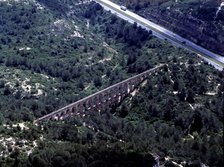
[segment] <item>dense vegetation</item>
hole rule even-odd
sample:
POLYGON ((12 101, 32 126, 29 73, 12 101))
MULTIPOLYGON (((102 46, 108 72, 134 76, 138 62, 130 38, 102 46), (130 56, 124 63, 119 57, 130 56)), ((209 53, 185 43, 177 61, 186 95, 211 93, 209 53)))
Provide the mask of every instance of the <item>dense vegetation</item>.
POLYGON ((193 57, 194 55, 157 39, 147 32, 136 25, 131 25, 105 11, 96 3, 87 3, 81 6, 78 1, 50 0, 30 1, 24 6, 25 0, 18 2, 11 1, 9 6, 6 2, 0 2, 1 15, 0 20, 1 25, 0 38, 1 42, 0 51, 0 125, 0 166, 89 166, 93 167, 120 166, 124 167, 129 166, 152 166, 156 163, 155 157, 159 156, 159 161, 166 166, 176 166, 172 161, 187 166, 199 166, 203 163, 212 166, 221 166, 223 162, 223 127, 224 89, 224 77, 223 72, 219 72, 193 57), (76 117, 60 122, 48 122, 38 126, 31 124, 32 120, 103 88, 151 68, 161 63, 167 63, 168 67, 155 74, 138 88, 135 95, 130 95, 119 105, 107 109, 103 112, 88 112, 82 113, 76 117), (16 124, 25 120, 25 128, 16 124))
MULTIPOLYGON (((1 40, 8 42, 2 43, 0 61, 1 75, 0 84, 1 108, 2 114, 5 118, 3 122, 23 120, 31 120, 35 117, 39 117, 56 109, 94 92, 126 78, 132 73, 141 72, 152 67, 160 62, 164 62, 167 58, 163 56, 159 48, 162 44, 157 39, 148 40, 151 38, 151 34, 139 28, 135 25, 131 25, 113 16, 108 13, 104 13, 102 9, 99 5, 95 4, 90 9, 80 6, 74 14, 70 14, 71 20, 65 19, 56 13, 52 12, 48 9, 43 10, 39 9, 33 4, 27 5, 25 10, 23 3, 12 2, 12 6, 5 6, 3 2, 0 10, 4 12, 0 20, 5 23, 2 27, 1 40), (86 24, 80 21, 77 15, 82 19, 89 21, 92 26, 88 29, 86 24), (23 28, 26 21, 31 20, 29 29, 23 28), (23 15, 23 22, 16 19, 9 19, 18 17, 19 15, 23 15), (78 37, 72 37, 75 33, 81 33, 81 29, 85 35, 80 34, 78 37), (91 35, 93 30, 98 36, 91 35), (145 45, 145 50, 140 49, 145 45), (149 58, 149 55, 156 55, 149 58), (117 37, 110 39, 107 37, 117 37), (7 102, 12 100, 12 104, 7 102), (11 13, 12 8, 15 12, 11 13), (93 19, 89 20, 90 16, 93 19)), ((169 51, 173 50, 177 53, 182 52, 177 49, 165 46, 169 51)))

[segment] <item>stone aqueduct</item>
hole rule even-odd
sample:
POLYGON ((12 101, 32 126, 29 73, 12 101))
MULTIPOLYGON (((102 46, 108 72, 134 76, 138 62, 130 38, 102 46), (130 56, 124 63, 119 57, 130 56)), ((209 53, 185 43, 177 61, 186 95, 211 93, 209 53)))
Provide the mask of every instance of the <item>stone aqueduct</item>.
POLYGON ((141 83, 151 75, 151 74, 165 66, 166 65, 162 64, 161 65, 134 76, 123 81, 113 85, 107 88, 97 92, 93 94, 75 102, 64 107, 60 109, 35 120, 34 123, 38 123, 49 120, 62 120, 68 117, 73 116, 74 116, 78 113, 82 113, 88 110, 90 111, 93 110, 97 111, 96 110, 100 111, 104 109, 104 108, 120 102, 123 98, 129 94, 141 83))

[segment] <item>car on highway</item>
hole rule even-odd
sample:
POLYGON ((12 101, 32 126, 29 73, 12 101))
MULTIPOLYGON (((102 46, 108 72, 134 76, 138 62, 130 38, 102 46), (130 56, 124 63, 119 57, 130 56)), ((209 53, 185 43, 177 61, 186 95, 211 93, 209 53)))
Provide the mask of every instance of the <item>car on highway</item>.
POLYGON ((124 11, 128 10, 126 9, 128 8, 124 6, 120 6, 120 9, 124 11))

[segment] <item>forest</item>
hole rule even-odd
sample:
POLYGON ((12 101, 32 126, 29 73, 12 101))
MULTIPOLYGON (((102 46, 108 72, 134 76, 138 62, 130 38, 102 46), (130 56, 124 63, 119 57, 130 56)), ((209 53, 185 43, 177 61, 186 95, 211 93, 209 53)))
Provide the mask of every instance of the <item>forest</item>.
POLYGON ((65 166, 96 167, 120 167, 153 166, 158 162, 154 159, 158 156, 161 165, 169 167, 174 167, 179 165, 190 167, 205 165, 218 167, 223 165, 223 119, 224 97, 224 73, 215 69, 202 61, 194 54, 153 37, 152 33, 139 28, 136 23, 132 25, 105 11, 97 4, 93 2, 79 5, 79 1, 41 0, 25 4, 12 1, 10 6, 5 2, 0 2, 0 10, 2 14, 0 18, 0 70, 0 166, 6 167, 11 166, 44 166, 61 167, 65 166), (135 91, 135 95, 130 94, 127 98, 118 105, 108 108, 101 112, 86 112, 76 117, 56 122, 46 122, 40 125, 33 125, 33 120, 68 104, 141 72, 154 67, 161 63, 167 63, 168 66, 145 81, 135 91))

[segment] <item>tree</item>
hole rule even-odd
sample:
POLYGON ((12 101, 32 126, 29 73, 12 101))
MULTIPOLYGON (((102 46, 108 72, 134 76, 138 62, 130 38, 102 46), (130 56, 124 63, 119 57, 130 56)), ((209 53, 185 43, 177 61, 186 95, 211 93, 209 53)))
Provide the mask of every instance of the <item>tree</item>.
POLYGON ((206 93, 207 89, 205 84, 201 84, 199 87, 199 94, 203 94, 206 93))
POLYGON ((176 80, 175 79, 173 87, 174 91, 178 91, 179 89, 179 82, 180 81, 176 80))
POLYGON ((79 80, 78 82, 78 86, 82 91, 85 87, 84 84, 82 80, 79 80))
POLYGON ((2 125, 5 121, 5 119, 2 113, 0 113, 0 125, 2 125))
POLYGON ((4 95, 8 95, 11 94, 11 90, 9 85, 6 85, 3 92, 4 95))
POLYGON ((15 94, 15 98, 18 99, 22 98, 21 97, 21 91, 17 91, 15 94))
POLYGON ((178 93, 178 96, 181 101, 185 101, 186 96, 186 92, 184 88, 181 88, 183 89, 179 92, 181 93, 178 93))
POLYGON ((193 91, 191 90, 193 89, 189 89, 187 94, 186 101, 188 101, 190 103, 194 103, 195 102, 195 98, 194 100, 195 96, 195 95, 193 91))
POLYGON ((101 87, 102 85, 102 81, 101 77, 97 76, 98 77, 94 78, 94 85, 97 87, 101 87))
POLYGON ((65 82, 70 80, 70 74, 68 70, 64 70, 64 72, 63 70, 61 75, 63 76, 61 76, 63 81, 65 81, 65 82))
POLYGON ((121 110, 119 116, 123 118, 125 118, 128 114, 128 109, 126 105, 124 103, 121 107, 121 110))
POLYGON ((0 89, 5 87, 5 81, 4 80, 0 80, 0 89))
POLYGON ((200 132, 203 127, 202 117, 201 119, 202 115, 201 116, 200 111, 196 110, 194 113, 193 119, 193 123, 191 124, 191 128, 190 129, 191 133, 195 131, 199 133, 200 133, 200 132))
POLYGON ((129 54, 128 58, 127 63, 128 66, 133 63, 136 62, 136 56, 133 52, 133 54, 129 54))

